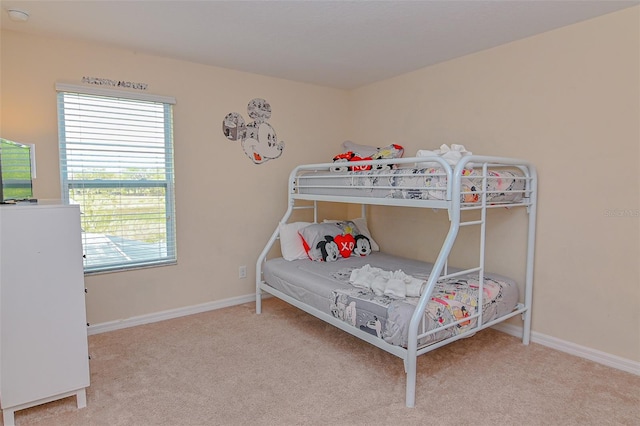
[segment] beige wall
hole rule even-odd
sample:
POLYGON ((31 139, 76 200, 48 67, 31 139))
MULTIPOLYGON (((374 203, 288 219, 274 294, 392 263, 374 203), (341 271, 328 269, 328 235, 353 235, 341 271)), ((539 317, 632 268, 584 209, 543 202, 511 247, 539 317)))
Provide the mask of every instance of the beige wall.
MULTIPOLYGON (((521 157, 536 163, 540 176, 540 195, 534 301, 534 331, 640 362, 640 269, 640 218, 607 216, 607 211, 639 209, 640 188, 638 175, 640 130, 639 7, 631 9, 448 62, 350 92, 335 90, 72 41, 57 41, 2 31, 0 135, 38 145, 37 198, 59 198, 55 81, 78 83, 84 75, 149 83, 149 93, 175 96, 175 141, 179 264, 175 266, 87 277, 89 321, 99 323, 248 294, 253 291, 253 263, 284 209, 286 175, 298 163, 324 161, 333 156, 344 138, 380 146, 394 141, 405 146, 409 156, 420 148, 435 148, 444 143, 462 143, 475 153, 521 157), (287 145, 282 158, 254 166, 235 143, 223 139, 220 120, 231 110, 246 115, 246 103, 255 96, 267 99, 273 107, 271 123, 287 145), (246 281, 237 278, 238 265, 248 265, 251 273, 246 281)), ((432 258, 446 229, 446 216, 441 212, 376 208, 371 211, 372 228, 378 242, 388 250, 416 258, 432 258)), ((494 271, 520 276, 524 216, 514 211, 496 211, 492 225, 488 265, 494 271)), ((464 246, 453 257, 461 263, 470 263, 470 250, 464 246)))
MULTIPOLYGON (((351 136, 355 142, 376 144, 399 143, 407 148, 405 155, 415 154, 416 150, 436 148, 441 144, 461 143, 476 154, 521 157, 537 165, 540 180, 533 320, 533 328, 537 332, 640 362, 640 221, 639 212, 640 108, 640 7, 636 7, 420 70, 352 92, 354 132, 351 136), (632 212, 622 217, 607 216, 623 210, 632 212)), ((434 253, 430 240, 443 238, 442 225, 432 232, 422 223, 447 222, 443 213, 379 209, 372 211, 372 227, 379 245, 417 257, 434 253), (416 235, 421 235, 428 246, 422 248, 416 235), (393 228, 384 226, 393 220, 393 228)), ((488 268, 509 274, 523 261, 518 251, 525 236, 518 227, 514 236, 508 226, 494 225, 502 231, 491 240, 500 259, 489 258, 488 268)), ((510 223, 522 220, 515 212, 495 212, 510 223)), ((468 262, 468 252, 457 257, 459 261, 468 262)))
POLYGON ((86 278, 88 320, 94 324, 250 294, 255 288, 255 261, 286 208, 286 184, 288 173, 295 165, 332 157, 347 131, 347 92, 137 53, 78 42, 54 40, 3 31, 1 42, 1 136, 37 145, 38 174, 34 190, 37 198, 60 198, 56 101, 55 82, 80 83, 83 76, 97 77, 147 83, 149 93, 174 96, 177 100, 174 116, 178 265, 133 271, 90 276, 86 278), (285 150, 280 158, 256 165, 246 157, 238 142, 227 141, 222 133, 222 119, 231 111, 240 112, 248 120, 247 103, 257 96, 270 102, 272 109, 271 123, 279 139, 285 141, 285 150), (248 265, 248 279, 238 280, 239 265, 248 265))

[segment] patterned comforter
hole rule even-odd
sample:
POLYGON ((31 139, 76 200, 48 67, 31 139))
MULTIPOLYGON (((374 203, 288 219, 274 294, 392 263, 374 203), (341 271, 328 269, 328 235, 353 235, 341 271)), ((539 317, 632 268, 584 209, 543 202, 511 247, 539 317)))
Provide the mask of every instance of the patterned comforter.
MULTIPOLYGON (((419 299, 415 297, 407 297, 403 299, 397 299, 386 296, 376 296, 371 290, 355 288, 337 289, 332 292, 331 315, 385 340, 391 344, 406 347, 409 323, 419 299)), ((461 333, 475 326, 477 319, 471 319, 449 327, 444 327, 478 313, 479 276, 475 275, 442 280, 436 284, 425 312, 423 325, 419 333, 436 330, 419 341, 419 345, 430 344, 461 333)), ((483 323, 510 312, 515 308, 518 300, 518 289, 514 282, 485 276, 483 288, 483 323)), ((334 278, 343 280, 349 276, 349 271, 340 271, 334 278)))
MULTIPOLYGON (((297 179, 297 190, 302 194, 359 196, 366 197, 432 200, 446 200, 447 177, 441 168, 398 168, 391 169, 360 171, 326 172, 311 172, 300 175, 297 179)), ((492 203, 516 203, 522 200, 525 187, 525 180, 521 174, 508 170, 488 170, 485 187, 487 202, 492 203)), ((461 202, 465 204, 472 204, 481 201, 481 196, 483 177, 481 171, 464 169, 461 183, 461 202)))

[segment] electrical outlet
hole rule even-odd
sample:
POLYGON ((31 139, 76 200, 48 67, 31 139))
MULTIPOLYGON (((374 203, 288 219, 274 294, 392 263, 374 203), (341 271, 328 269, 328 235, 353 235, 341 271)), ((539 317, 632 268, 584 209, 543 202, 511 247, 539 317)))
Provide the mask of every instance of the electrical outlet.
POLYGON ((244 265, 239 267, 238 275, 240 279, 243 279, 247 277, 247 266, 244 265))

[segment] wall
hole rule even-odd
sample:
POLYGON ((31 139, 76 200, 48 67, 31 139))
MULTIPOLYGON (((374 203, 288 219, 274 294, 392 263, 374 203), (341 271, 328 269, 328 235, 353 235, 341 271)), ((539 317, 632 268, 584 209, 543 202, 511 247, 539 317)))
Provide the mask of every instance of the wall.
MULTIPOLYGON (((150 93, 175 96, 175 148, 179 265, 88 277, 88 318, 93 324, 249 294, 253 291, 252 265, 284 209, 286 175, 295 164, 333 157, 343 138, 379 146, 395 141, 406 147, 408 156, 420 148, 435 148, 444 143, 462 143, 475 153, 526 158, 537 164, 540 182, 533 322, 534 331, 640 362, 640 269, 640 227, 637 215, 640 193, 638 174, 640 130, 639 8, 636 7, 431 67, 350 92, 329 89, 78 42, 38 38, 5 31, 1 32, 1 83, 0 135, 38 145, 38 178, 34 184, 37 198, 60 197, 55 95, 54 84, 59 81, 78 83, 83 75, 146 82, 150 93), (236 144, 223 139, 220 120, 231 110, 246 115, 246 103, 255 96, 268 99, 273 109, 272 124, 287 145, 282 158, 254 166, 236 144), (245 280, 237 279, 239 265, 249 265, 250 276, 245 280)), ((412 257, 433 257, 447 222, 442 213, 378 208, 371 210, 372 230, 384 249, 412 257)), ((525 233, 512 231, 524 219, 513 211, 501 211, 492 226, 490 270, 517 275, 523 260, 516 248, 522 246, 525 233)), ((463 264, 471 262, 470 253, 462 250, 454 257, 463 264)))
POLYGON ((3 137, 37 145, 38 176, 33 189, 37 198, 60 198, 56 101, 55 82, 80 83, 83 76, 87 76, 147 83, 149 93, 176 97, 174 119, 178 265, 86 277, 88 321, 95 324, 250 294, 255 291, 255 261, 286 208, 286 184, 289 171, 297 164, 329 159, 338 150, 346 132, 348 92, 164 58, 87 43, 44 38, 3 31, 1 35, 1 88, 0 133, 3 137), (247 118, 247 103, 258 96, 270 102, 273 111, 270 122, 286 145, 280 158, 256 165, 246 157, 238 142, 227 141, 222 133, 222 120, 227 113, 235 111, 247 118), (248 265, 248 279, 238 280, 239 265, 248 265))
MULTIPOLYGON (((636 7, 491 49, 358 89, 352 93, 354 130, 351 136, 355 142, 382 145, 395 142, 406 146, 408 156, 420 149, 434 149, 443 144, 460 143, 476 154, 511 156, 530 160, 537 166, 540 178, 533 318, 534 331, 635 361, 640 361, 640 216, 640 180, 638 176, 640 133, 640 7, 636 7)), ((434 256, 431 241, 442 239, 443 231, 430 231, 429 224, 446 225, 446 215, 427 212, 409 212, 378 208, 371 213, 371 227, 380 245, 413 257, 434 256)), ((514 273, 523 260, 517 249, 523 245, 525 234, 498 222, 491 241, 499 256, 488 261, 489 268, 501 273, 514 273)), ((510 224, 522 221, 515 212, 495 212, 510 224)), ((471 255, 462 251, 455 260, 469 264, 471 255)))

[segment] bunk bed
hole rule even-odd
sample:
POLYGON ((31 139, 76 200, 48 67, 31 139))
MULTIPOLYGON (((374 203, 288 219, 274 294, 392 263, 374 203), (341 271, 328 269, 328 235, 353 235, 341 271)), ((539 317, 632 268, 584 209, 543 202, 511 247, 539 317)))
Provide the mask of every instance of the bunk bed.
POLYGON ((453 166, 437 156, 360 161, 338 169, 335 163, 299 165, 289 175, 287 210, 258 258, 256 265, 256 313, 261 314, 263 292, 273 295, 325 321, 402 359, 406 374, 406 407, 415 407, 416 368, 418 356, 519 315, 523 318, 522 344, 528 344, 530 339, 536 212, 537 178, 535 167, 526 161, 508 158, 468 155, 453 166), (310 238, 305 231, 318 223, 318 206, 320 202, 361 204, 362 217, 357 224, 352 221, 339 222, 356 228, 370 239, 368 248, 378 248, 366 225, 367 205, 441 209, 448 213, 449 228, 436 259, 431 263, 397 257, 382 251, 368 250, 365 256, 353 255, 330 262, 311 256, 314 246, 305 247, 310 258, 273 256, 272 250, 276 242, 297 225, 303 241, 310 238), (485 245, 487 214, 495 208, 523 208, 527 212, 524 283, 524 294, 520 294, 518 284, 512 279, 485 271, 485 245), (461 227, 477 227, 479 238, 477 267, 463 269, 450 267, 448 259, 461 227), (292 214, 298 210, 311 210, 314 221, 291 223, 292 214), (396 290, 398 279, 406 285, 399 295, 396 290), (384 286, 375 288, 375 282, 389 283, 390 293, 384 286))

